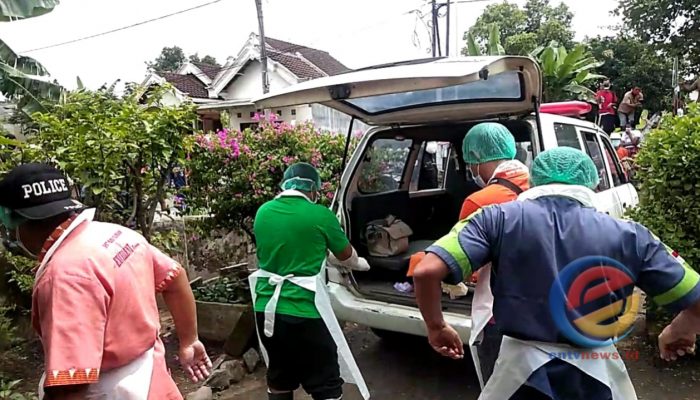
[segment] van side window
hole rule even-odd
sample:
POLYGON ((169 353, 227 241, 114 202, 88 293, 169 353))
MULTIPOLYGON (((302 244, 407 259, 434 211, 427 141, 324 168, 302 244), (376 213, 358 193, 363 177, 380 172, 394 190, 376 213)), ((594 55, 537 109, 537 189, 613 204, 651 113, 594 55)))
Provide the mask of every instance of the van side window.
POLYGON ((412 140, 399 140, 391 138, 392 139, 378 139, 374 141, 366 152, 360 167, 361 169, 358 187, 361 192, 367 194, 379 193, 397 190, 401 187, 401 185, 412 143, 412 140))
POLYGON ((584 131, 582 131, 587 152, 593 161, 598 171, 600 182, 596 190, 597 192, 610 189, 611 186, 609 182, 607 171, 605 165, 604 155, 601 151, 598 141, 597 141, 595 133, 584 131))
POLYGON ((558 147, 570 147, 582 150, 581 145, 579 141, 578 133, 576 127, 572 125, 560 123, 554 123, 554 128, 555 134, 557 141, 558 147))
POLYGON ((601 137, 600 139, 603 145, 606 157, 605 158, 609 168, 612 174, 614 186, 620 186, 626 182, 625 174, 622 169, 616 157, 616 152, 613 151, 612 146, 605 138, 601 137))
POLYGON ((448 159, 450 147, 450 142, 438 142, 432 141, 430 142, 424 142, 421 146, 412 174, 410 187, 410 191, 417 191, 435 189, 443 189, 445 180, 445 171, 448 159))

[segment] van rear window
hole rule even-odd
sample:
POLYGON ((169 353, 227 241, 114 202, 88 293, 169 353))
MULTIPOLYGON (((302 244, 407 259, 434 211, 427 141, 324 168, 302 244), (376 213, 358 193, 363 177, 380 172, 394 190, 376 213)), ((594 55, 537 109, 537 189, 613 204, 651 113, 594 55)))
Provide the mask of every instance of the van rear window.
POLYGON ((373 115, 397 111, 404 109, 447 104, 462 103, 482 101, 513 101, 522 100, 522 81, 520 73, 516 71, 510 71, 489 76, 487 80, 480 80, 458 85, 440 88, 402 92, 345 100, 345 102, 367 114, 373 115))
POLYGON ((397 190, 400 188, 410 151, 414 141, 407 139, 399 140, 394 138, 386 139, 382 138, 374 141, 371 146, 365 154, 361 167, 360 178, 358 184, 360 192, 368 194, 379 193, 397 190))

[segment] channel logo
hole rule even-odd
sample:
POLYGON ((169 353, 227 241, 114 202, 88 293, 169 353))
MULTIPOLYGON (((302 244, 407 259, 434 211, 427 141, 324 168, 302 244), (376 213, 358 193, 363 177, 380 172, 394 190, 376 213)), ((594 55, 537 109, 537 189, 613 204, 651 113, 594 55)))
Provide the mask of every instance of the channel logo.
POLYGON ((625 266, 613 259, 601 256, 588 256, 573 261, 562 270, 550 289, 549 300, 551 314, 557 326, 566 337, 574 343, 582 347, 592 348, 610 345, 624 338, 631 332, 641 301, 639 295, 634 293, 634 281, 630 272, 625 266))

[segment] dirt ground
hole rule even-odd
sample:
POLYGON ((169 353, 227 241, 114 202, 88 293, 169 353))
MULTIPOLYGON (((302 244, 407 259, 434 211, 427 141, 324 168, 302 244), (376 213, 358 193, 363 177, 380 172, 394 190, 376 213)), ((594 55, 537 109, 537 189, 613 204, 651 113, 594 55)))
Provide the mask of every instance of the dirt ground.
MULTIPOLYGON (((467 362, 457 363, 437 357, 420 338, 413 343, 397 346, 386 343, 375 337, 368 329, 355 325, 346 327, 346 335, 372 393, 374 399, 406 400, 411 399, 477 399, 478 389, 472 366, 467 362)), ((629 350, 639 352, 639 360, 625 360, 640 400, 656 400, 660 399, 689 400, 700 399, 700 357, 685 359, 669 364, 658 359, 654 347, 648 344, 643 331, 617 345, 623 354, 629 350)), ((42 370, 42 356, 39 342, 33 341, 24 344, 21 348, 12 349, 0 355, 0 374, 7 379, 22 379, 19 390, 34 393, 42 370)), ((195 390, 199 386, 188 381, 179 367, 177 356, 177 338, 167 317, 164 321, 163 338, 167 352, 167 361, 174 378, 184 395, 195 390)), ((265 399, 264 369, 262 368, 241 383, 218 395, 217 399, 256 400, 265 399)), ((214 344, 207 344, 212 360, 221 354, 221 347, 214 344)), ((346 399, 359 400, 359 396, 350 387, 346 399)), ((297 399, 309 399, 300 392, 297 399)))

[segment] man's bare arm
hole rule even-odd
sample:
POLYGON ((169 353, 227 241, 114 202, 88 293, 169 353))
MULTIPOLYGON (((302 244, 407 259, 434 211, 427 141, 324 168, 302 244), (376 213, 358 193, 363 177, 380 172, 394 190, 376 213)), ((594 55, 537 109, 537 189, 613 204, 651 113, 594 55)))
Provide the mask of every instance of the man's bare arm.
POLYGON ((658 340, 660 353, 662 358, 668 361, 675 360, 678 356, 682 356, 695 350, 696 335, 700 333, 700 300, 680 313, 661 333, 658 340))
POLYGON ((196 383, 205 379, 209 376, 212 365, 205 348, 198 338, 195 300, 185 271, 181 270, 179 274, 162 293, 168 309, 173 317, 174 322, 180 345, 179 355, 180 363, 191 380, 196 383))
POLYGON ((418 305, 428 329, 439 329, 445 326, 445 322, 443 316, 441 302, 442 297, 441 282, 447 277, 449 270, 447 266, 439 257, 429 252, 416 267, 414 274, 414 286, 416 298, 418 305))
POLYGON ((180 345, 190 344, 198 339, 197 329, 196 310, 194 297, 190 287, 187 275, 183 269, 179 274, 168 286, 162 293, 167 307, 173 318, 180 345))

